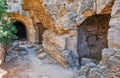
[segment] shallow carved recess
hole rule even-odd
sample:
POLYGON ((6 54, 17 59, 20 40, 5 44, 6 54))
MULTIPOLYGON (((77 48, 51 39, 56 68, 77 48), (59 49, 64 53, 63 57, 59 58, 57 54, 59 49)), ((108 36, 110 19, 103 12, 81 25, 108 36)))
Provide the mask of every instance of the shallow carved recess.
POLYGON ((39 22, 40 23, 36 23, 35 28, 36 32, 35 33, 36 41, 34 41, 38 44, 42 44, 43 38, 43 34, 46 29, 44 28, 43 24, 39 22))

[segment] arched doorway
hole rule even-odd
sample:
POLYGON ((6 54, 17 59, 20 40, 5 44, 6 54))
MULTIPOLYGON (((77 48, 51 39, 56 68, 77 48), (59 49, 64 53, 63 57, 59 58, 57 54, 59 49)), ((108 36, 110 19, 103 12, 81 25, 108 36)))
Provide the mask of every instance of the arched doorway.
POLYGON ((108 42, 107 38, 109 26, 110 16, 110 14, 106 14, 102 15, 96 15, 92 16, 87 19, 79 26, 78 31, 78 36, 77 51, 78 52, 80 59, 79 57, 80 62, 83 57, 88 58, 94 59, 98 61, 100 61, 102 57, 101 53, 103 48, 107 48, 108 46, 108 42))
POLYGON ((17 20, 14 24, 15 28, 16 26, 17 31, 16 35, 18 36, 18 40, 26 40, 27 38, 27 31, 25 26, 22 22, 18 21, 17 20))
POLYGON ((38 44, 42 44, 43 38, 43 34, 45 30, 45 29, 42 23, 36 23, 35 29, 36 31, 35 37, 36 35, 36 41, 34 41, 38 44))

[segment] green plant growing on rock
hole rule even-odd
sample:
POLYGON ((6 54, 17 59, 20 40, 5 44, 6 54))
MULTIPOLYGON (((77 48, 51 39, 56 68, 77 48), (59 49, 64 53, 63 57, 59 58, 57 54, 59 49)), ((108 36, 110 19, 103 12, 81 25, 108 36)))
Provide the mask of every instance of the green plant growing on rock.
POLYGON ((14 25, 13 27, 13 21, 9 20, 9 22, 6 20, 2 20, 0 27, 0 43, 4 44, 8 44, 12 42, 13 40, 17 38, 17 36, 15 35, 17 31, 15 27, 14 25))
MULTIPOLYGON (((5 5, 3 3, 5 2, 2 1, 0 1, 0 43, 4 44, 8 44, 12 42, 13 40, 17 38, 17 36, 15 35, 17 31, 15 27, 14 25, 13 27, 14 20, 11 19, 10 15, 11 14, 6 11, 7 9, 5 5)), ((5 4, 6 4, 7 3, 5 3, 5 4)))
POLYGON ((3 54, 2 59, 2 64, 4 62, 5 56, 6 53, 8 49, 8 45, 14 40, 18 37, 16 35, 17 31, 15 27, 14 25, 13 27, 14 20, 12 20, 11 16, 10 18, 10 13, 7 12, 6 1, 0 0, 0 45, 4 48, 4 52, 1 54, 3 54))

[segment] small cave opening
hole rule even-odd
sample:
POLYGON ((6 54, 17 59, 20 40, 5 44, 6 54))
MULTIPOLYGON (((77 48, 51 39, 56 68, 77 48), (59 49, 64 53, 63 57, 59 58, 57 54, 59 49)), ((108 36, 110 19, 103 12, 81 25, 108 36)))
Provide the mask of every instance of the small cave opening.
POLYGON ((81 65, 81 62, 82 58, 87 58, 95 60, 96 64, 97 63, 101 60, 102 56, 102 54, 101 56, 102 50, 103 48, 107 48, 108 46, 108 42, 107 38, 109 26, 110 16, 111 18, 110 14, 105 14, 101 15, 101 14, 99 15, 95 15, 88 18, 78 27, 78 36, 77 51, 79 55, 79 61, 81 65))
POLYGON ((27 40, 27 31, 25 26, 22 22, 18 21, 17 20, 14 24, 15 28, 16 26, 17 31, 16 36, 17 34, 18 40, 27 40))

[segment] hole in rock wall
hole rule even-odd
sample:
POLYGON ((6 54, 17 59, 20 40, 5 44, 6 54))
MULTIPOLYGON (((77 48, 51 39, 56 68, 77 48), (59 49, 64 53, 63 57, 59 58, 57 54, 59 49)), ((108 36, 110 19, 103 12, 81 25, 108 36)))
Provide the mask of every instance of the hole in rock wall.
POLYGON ((103 48, 107 48, 108 47, 108 43, 107 38, 109 26, 110 16, 110 14, 105 14, 103 15, 96 15, 92 16, 87 19, 79 26, 78 31, 78 40, 77 49, 79 56, 79 60, 81 63, 81 60, 84 56, 84 58, 88 58, 93 59, 99 62, 101 60, 102 56, 101 57, 102 50, 103 48))
POLYGON ((17 31, 16 35, 18 36, 18 40, 26 40, 27 38, 27 31, 25 26, 22 22, 18 21, 14 23, 15 28, 16 26, 17 31))

